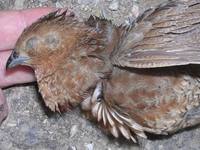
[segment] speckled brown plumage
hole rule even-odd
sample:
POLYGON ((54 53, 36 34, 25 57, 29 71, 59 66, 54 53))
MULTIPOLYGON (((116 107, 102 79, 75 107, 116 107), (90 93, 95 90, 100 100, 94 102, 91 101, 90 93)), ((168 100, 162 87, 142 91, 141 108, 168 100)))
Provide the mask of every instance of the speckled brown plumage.
POLYGON ((199 36, 200 28, 200 0, 193 0, 188 2, 172 1, 162 4, 155 8, 148 9, 129 26, 115 26, 110 21, 91 16, 86 22, 81 22, 73 16, 65 16, 65 12, 61 13, 58 11, 52 13, 42 18, 25 30, 17 42, 16 47, 7 64, 8 68, 13 67, 18 64, 27 65, 34 68, 40 92, 44 99, 46 105, 53 111, 65 111, 74 107, 80 104, 89 119, 95 120, 108 132, 117 138, 121 135, 136 142, 135 135, 146 138, 145 132, 157 134, 166 134, 175 132, 180 129, 196 125, 200 123, 200 96, 199 70, 200 56, 200 40, 199 36))
MULTIPOLYGON (((60 14, 60 12, 56 11, 41 19, 32 25, 23 32, 16 45, 16 53, 23 45, 24 52, 32 59, 27 63, 34 68, 38 84, 46 105, 53 111, 64 111, 79 104, 89 93, 90 88, 100 79, 100 76, 104 76, 99 70, 106 69, 102 60, 93 56, 97 52, 101 52, 107 44, 106 44, 109 37, 106 37, 106 31, 102 31, 103 26, 106 26, 104 19, 99 26, 99 30, 95 25, 93 28, 93 22, 95 18, 91 17, 87 22, 79 22, 72 16, 65 17, 66 11, 60 14)), ((113 50, 112 46, 110 46, 110 50, 113 50)))

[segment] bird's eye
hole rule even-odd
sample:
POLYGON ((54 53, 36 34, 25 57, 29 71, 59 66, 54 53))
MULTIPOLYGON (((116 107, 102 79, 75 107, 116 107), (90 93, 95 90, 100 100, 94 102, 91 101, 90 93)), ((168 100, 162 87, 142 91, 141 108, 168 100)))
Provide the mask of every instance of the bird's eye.
POLYGON ((36 37, 31 37, 31 38, 27 40, 26 44, 26 48, 29 49, 36 49, 36 48, 38 44, 38 38, 36 37))
POLYGON ((45 42, 48 46, 49 48, 53 49, 57 48, 59 43, 59 39, 56 35, 52 34, 50 34, 45 37, 45 42))

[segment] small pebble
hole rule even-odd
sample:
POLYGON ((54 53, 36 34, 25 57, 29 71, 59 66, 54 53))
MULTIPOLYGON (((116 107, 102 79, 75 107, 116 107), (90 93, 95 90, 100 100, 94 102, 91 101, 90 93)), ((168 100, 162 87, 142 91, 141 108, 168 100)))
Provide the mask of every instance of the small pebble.
POLYGON ((83 12, 85 8, 85 5, 82 4, 80 8, 83 12))
POLYGON ((78 131, 78 125, 73 125, 71 128, 70 133, 70 137, 73 137, 78 131))
POLYGON ((47 123, 47 119, 44 119, 43 122, 45 125, 47 123))
POLYGON ((82 0, 77 0, 77 4, 81 4, 82 2, 82 0))
POLYGON ((18 9, 23 9, 23 5, 25 0, 16 0, 14 5, 16 5, 14 6, 18 9))
POLYGON ((131 15, 136 18, 139 16, 139 9, 138 5, 133 5, 132 9, 131 10, 131 15))
POLYGON ((41 3, 47 2, 49 0, 40 0, 41 3))
POLYGON ((53 2, 51 3, 56 3, 58 1, 56 0, 50 0, 53 2))
POLYGON ((113 0, 109 6, 109 9, 113 11, 117 11, 119 8, 119 1, 118 0, 114 0, 114 2, 113 0))
POLYGON ((75 0, 71 0, 71 4, 76 4, 78 2, 75 0))
POLYGON ((163 145, 159 145, 158 148, 159 150, 163 150, 164 149, 163 145))
POLYGON ((14 121, 9 121, 6 125, 9 127, 13 127, 17 126, 17 122, 13 120, 14 121))
POLYGON ((86 150, 93 150, 94 149, 94 145, 91 141, 91 143, 87 143, 85 144, 86 150))
POLYGON ((74 146, 69 146, 67 150, 76 150, 78 149, 74 146))
POLYGON ((14 123, 7 123, 7 126, 10 127, 14 127, 18 124, 14 123))
POLYGON ((87 4, 84 8, 84 11, 88 11, 89 10, 89 6, 87 4))
POLYGON ((63 8, 62 4, 58 1, 57 3, 56 1, 56 7, 59 8, 63 8))

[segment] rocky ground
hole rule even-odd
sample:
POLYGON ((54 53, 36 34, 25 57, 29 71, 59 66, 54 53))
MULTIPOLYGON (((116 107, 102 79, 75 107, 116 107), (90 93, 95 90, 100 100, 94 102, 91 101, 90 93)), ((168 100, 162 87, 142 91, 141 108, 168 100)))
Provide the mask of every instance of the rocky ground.
MULTIPOLYGON (((150 140, 139 139, 139 144, 137 145, 122 139, 116 140, 109 136, 107 136, 103 133, 93 124, 85 119, 81 114, 79 108, 73 111, 61 115, 50 113, 45 107, 40 96, 38 95, 36 85, 32 84, 24 85, 12 87, 4 90, 4 93, 7 99, 10 110, 9 116, 0 127, 0 150, 18 150, 24 149, 39 150, 121 150, 137 150, 141 149, 148 150, 167 150, 171 149, 196 150, 200 149, 200 145, 199 141, 200 137, 200 128, 197 127, 192 129, 183 131, 167 137, 150 137, 150 140)), ((137 10, 143 11, 146 7, 151 7, 163 1, 161 0, 100 0, 102 5, 94 5, 96 4, 94 0, 0 0, 0 10, 11 9, 19 9, 46 6, 65 7, 69 7, 75 11, 76 15, 82 18, 86 18, 91 14, 99 15, 99 7, 104 10, 105 15, 117 24, 124 22, 127 22, 129 17, 133 17, 137 15, 137 10)))

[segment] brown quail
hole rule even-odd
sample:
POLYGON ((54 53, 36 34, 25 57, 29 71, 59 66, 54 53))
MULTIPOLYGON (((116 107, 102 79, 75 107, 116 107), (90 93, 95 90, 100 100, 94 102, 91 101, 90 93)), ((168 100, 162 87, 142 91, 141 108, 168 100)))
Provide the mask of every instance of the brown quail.
POLYGON ((61 13, 58 11, 51 13, 36 22, 26 29, 18 40, 15 48, 7 63, 7 68, 11 68, 17 65, 28 65, 34 69, 40 93, 42 94, 45 104, 53 111, 57 111, 62 112, 81 104, 82 108, 90 119, 96 120, 105 129, 116 137, 122 135, 126 138, 135 141, 135 135, 146 137, 145 132, 157 134, 168 134, 187 127, 193 126, 200 123, 200 84, 199 80, 200 68, 200 30, 200 0, 192 0, 187 2, 176 1, 172 1, 162 4, 155 8, 148 9, 141 15, 129 26, 117 26, 112 24, 112 22, 96 17, 91 16, 87 21, 81 22, 73 16, 66 17, 65 12, 61 13))

